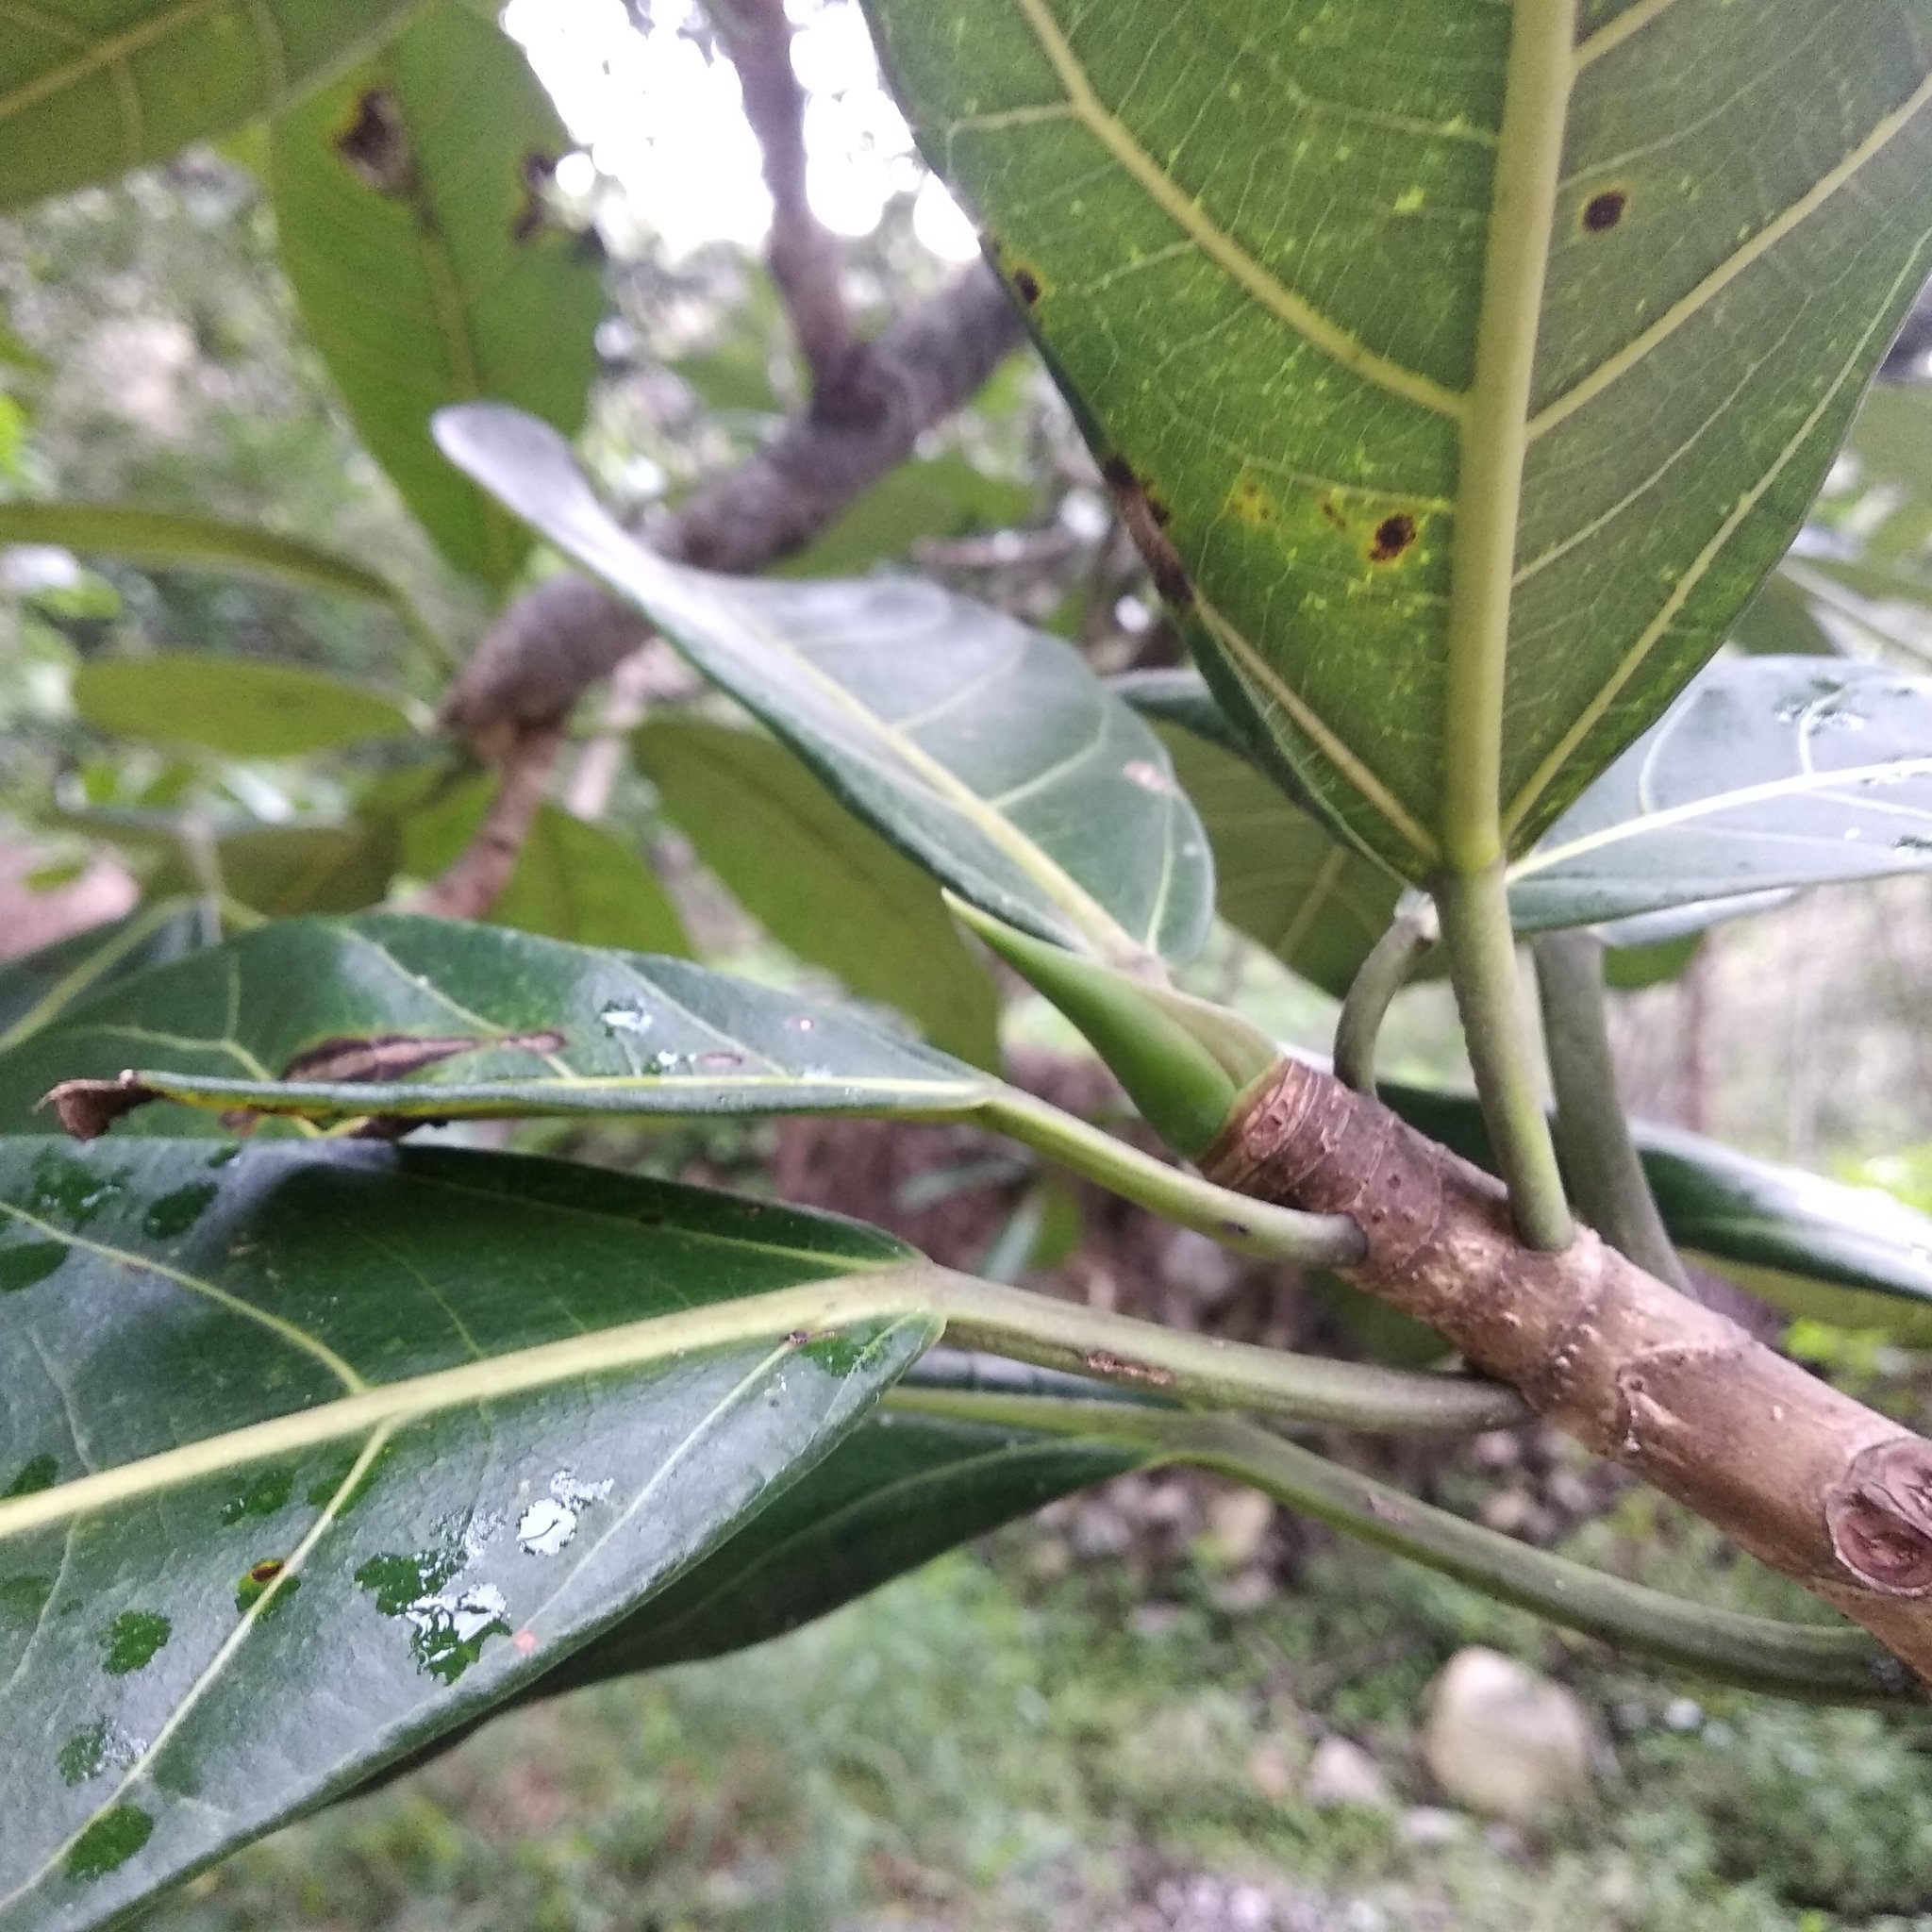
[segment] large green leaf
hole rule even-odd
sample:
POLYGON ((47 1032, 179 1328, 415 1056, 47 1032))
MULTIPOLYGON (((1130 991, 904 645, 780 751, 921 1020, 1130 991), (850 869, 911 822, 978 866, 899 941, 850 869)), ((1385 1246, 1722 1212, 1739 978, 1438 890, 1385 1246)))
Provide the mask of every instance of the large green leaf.
POLYGON ((82 1155, 62 1142, 0 1143, 0 1279, 10 1292, 0 1349, 0 1653, 9 1673, 7 1759, 0 1767, 0 1917, 11 1929, 94 1924, 517 1690, 702 1557, 828 1447, 936 1335, 924 1317, 837 1318, 836 1284, 870 1282, 876 1302, 921 1264, 892 1240, 847 1222, 556 1163, 441 1150, 258 1148, 213 1158, 193 1143, 129 1141, 82 1155))
POLYGON ((144 564, 212 568, 280 581, 304 589, 355 596, 388 604, 413 627, 421 622, 400 591, 378 575, 336 554, 271 530, 212 518, 167 512, 121 504, 0 503, 0 544, 49 544, 85 553, 104 553, 144 564))
MULTIPOLYGON (((958 1061, 870 1025, 861 1016, 674 960, 570 945, 499 928, 401 915, 281 921, 80 1001, 0 1060, 0 1124, 26 1128, 42 1092, 68 1077, 113 1078, 126 1067, 164 1066, 174 1091, 217 1094, 230 1082, 293 1081, 255 1098, 325 1116, 403 1113, 416 1119, 542 1114, 786 1111, 968 1112, 998 1084, 958 1061), (350 1051, 358 1041, 375 1042, 367 1057, 350 1051)), ((214 1132, 214 1116, 152 1107, 138 1117, 143 1133, 214 1132)))
POLYGON ((1204 941, 1212 908, 1212 864, 1198 820, 1176 786, 1164 750, 1142 721, 1100 684, 1072 647, 977 603, 914 580, 774 583, 715 576, 665 562, 624 533, 597 502, 561 439, 531 418, 496 407, 443 410, 436 434, 453 458, 577 561, 637 604, 703 672, 767 723, 852 808, 964 898, 1035 934, 1128 966, 1154 953, 1183 959, 1204 941))
POLYGON ((1219 911, 1226 921, 1323 990, 1341 998, 1393 916, 1402 883, 1385 867, 1333 837, 1326 827, 1298 807, 1249 759, 1181 725, 1158 726, 1184 790, 1203 819, 1214 854, 1219 911))
POLYGON ((413 729, 408 713, 390 696, 319 673, 283 664, 182 652, 89 663, 74 678, 74 700, 82 718, 105 734, 145 741, 190 745, 239 758, 277 758, 331 750, 376 737, 406 735, 413 729))
POLYGON ((1499 826, 1520 852, 1651 719, 1706 658, 1797 527, 1898 318, 1925 277, 1931 234, 1921 186, 1932 163, 1932 29, 1918 0, 1873 0, 1850 15, 1833 0, 1538 0, 1419 8, 1401 0, 1197 0, 1181 14, 1161 0, 1081 8, 1060 0, 867 0, 884 55, 926 155, 986 222, 988 246, 1093 432, 1138 532, 1218 689, 1359 840, 1410 877, 1488 862, 1499 826))
POLYGON ((1650 731, 1604 774, 1535 850, 1510 869, 1511 919, 1528 932, 1696 907, 1715 917, 1742 895, 1932 869, 1932 681, 1915 680, 1881 666, 1800 657, 1740 659, 1713 665, 1650 731))
POLYGON ((805 959, 830 969, 857 994, 896 1006, 918 1022, 934 1045, 982 1066, 997 1065, 998 1002, 991 977, 969 954, 927 875, 850 813, 783 746, 753 733, 699 721, 665 719, 646 724, 635 740, 642 766, 659 791, 666 812, 691 841, 700 858, 773 938, 805 959))
POLYGON ((10 1048, 59 1016, 75 1002, 120 980, 218 941, 221 928, 211 909, 195 898, 155 898, 125 918, 83 932, 0 965, 0 1052, 10 1048))
MULTIPOLYGON (((624 841, 546 801, 540 806, 520 846, 510 878, 487 915, 491 924, 579 943, 688 957, 692 949, 679 914, 659 878, 624 841)), ((406 819, 401 826, 403 864, 411 874, 424 879, 444 871, 467 846, 498 788, 490 774, 480 774, 406 819)))
MULTIPOLYGON (((1932 1221, 1875 1190, 1853 1187, 1745 1155, 1688 1132, 1638 1123, 1632 1126, 1643 1165, 1672 1239, 1688 1256, 1739 1281, 1787 1312, 1848 1326, 1883 1328, 1914 1342, 1932 1343, 1932 1221)), ((1474 1096, 1384 1085, 1383 1098, 1422 1130, 1485 1166, 1494 1164, 1474 1096)))
POLYGON ((35 0, 8 7, 0 42, 0 208, 11 207, 167 157, 192 141, 218 135, 262 112, 274 109, 390 31, 408 15, 416 0, 332 0, 325 7, 295 0, 35 0))
MULTIPOLYGON (((1063 1496, 1145 1463, 1150 1452, 1130 1443, 1046 1436, 1022 1428, 880 1409, 872 1413, 820 1463, 716 1552, 601 1638, 572 1656, 533 1688, 540 1696, 615 1676, 724 1654, 778 1636, 938 1556, 1063 1496)), ((1116 1402, 1120 1391, 1037 1372, 1002 1374, 992 1386, 1116 1402)), ((926 1381, 924 1363, 910 1379, 926 1381)))
POLYGON ((541 192, 569 138, 518 47, 465 0, 431 0, 380 56, 273 126, 270 172, 281 252, 310 339, 323 355, 362 437, 450 562, 496 588, 508 582, 527 550, 527 534, 439 458, 428 433, 429 415, 444 404, 480 396, 512 400, 569 432, 582 422, 595 361, 592 337, 603 308, 601 275, 590 247, 546 220, 541 192))

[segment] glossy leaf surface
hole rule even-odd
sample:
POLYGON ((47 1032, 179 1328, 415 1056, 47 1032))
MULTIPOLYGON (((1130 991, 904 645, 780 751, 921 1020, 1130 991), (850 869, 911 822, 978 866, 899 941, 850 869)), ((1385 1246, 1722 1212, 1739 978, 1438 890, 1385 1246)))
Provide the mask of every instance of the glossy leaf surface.
POLYGON ((1403 886, 1387 869, 1338 840, 1247 758, 1177 724, 1158 727, 1183 788, 1202 817, 1214 853, 1218 906, 1223 918, 1305 977, 1339 999, 1393 915, 1403 886))
MULTIPOLYGON (((223 1082, 298 1081, 252 1097, 327 1117, 395 1112, 421 1119, 582 1113, 943 1111, 969 1108, 996 1083, 942 1055, 872 1026, 862 1017, 672 959, 568 945, 496 927, 376 913, 355 920, 284 920, 80 1002, 0 1061, 0 1124, 29 1132, 42 1093, 68 1077, 113 1078, 126 1067, 165 1066, 173 1091, 220 1094, 223 1082), (374 1058, 357 1057, 354 1042, 377 1042, 374 1058)), ((142 1134, 216 1132, 215 1114, 148 1107, 134 1121, 142 1134)))
MULTIPOLYGON (((1852 1327, 1880 1327, 1914 1342, 1932 1342, 1932 1221, 1876 1190, 1850 1187, 1800 1170, 1755 1158, 1688 1132, 1633 1122, 1633 1134, 1668 1231, 1685 1256, 1727 1275, 1789 1312, 1852 1327)), ((1421 1130, 1486 1166, 1492 1160, 1474 1096, 1383 1085, 1383 1098, 1421 1130)))
POLYGON ((905 1268, 908 1250, 854 1224, 561 1164, 441 1150, 258 1148, 213 1160, 192 1142, 130 1141, 83 1154, 61 1142, 0 1145, 0 1273, 8 1291, 0 1355, 8 1399, 0 1424, 0 1648, 11 1674, 0 1806, 0 1914, 10 1928, 93 1924, 515 1690, 713 1546, 824 1450, 934 1337, 931 1321, 889 1316, 796 1334, 797 1315, 750 1298, 905 1268))
POLYGON ((764 737, 700 721, 665 719, 647 724, 635 738, 641 763, 660 793, 665 811, 694 846, 699 858, 774 939, 805 960, 826 967, 858 995, 895 1006, 915 1020, 934 1045, 985 1067, 998 1064, 998 1001, 990 975, 967 952, 929 877, 841 805, 786 748, 764 737))
POLYGON ((150 742, 188 745, 239 758, 275 758, 331 750, 374 738, 409 734, 413 728, 407 710, 386 695, 305 668, 180 651, 89 663, 74 678, 74 700, 82 719, 108 735, 150 742))
POLYGON ((1807 658, 1764 658, 1715 664, 1511 872, 1510 905, 1517 928, 1527 931, 1649 914, 1774 890, 1858 880, 1932 868, 1932 681, 1910 679, 1882 666, 1807 658))
POLYGON ((36 0, 32 6, 10 7, 0 41, 0 208, 9 208, 166 158, 191 142, 222 134, 256 114, 274 109, 402 23, 415 0, 334 0, 321 7, 297 0, 36 0))
MULTIPOLYGON (((535 1688, 541 1695, 601 1679, 729 1653, 785 1633, 959 1545, 1079 1490, 1142 1465, 1148 1452, 1130 1444, 1047 1436, 1005 1425, 967 1423, 882 1408, 873 1412, 822 1461, 721 1548, 605 1635, 574 1655, 535 1688)), ((1021 1371, 1013 1384, 1064 1395, 1072 1378, 1039 1376, 1028 1381, 1021 1371)), ((1113 1391, 1084 1384, 1078 1392, 1102 1401, 1117 1399, 1113 1391)))
POLYGON ((989 248, 1081 409, 1215 686, 1356 836, 1413 879, 1448 856, 1474 867, 1498 824, 1523 851, 1702 664, 1797 527, 1900 315, 1925 277, 1929 233, 1920 186, 1932 163, 1932 25, 1913 0, 1875 0, 1851 19, 1830 1, 1592 0, 1420 9, 1390 0, 1202 0, 1180 16, 1154 0, 1084 10, 1058 0, 868 0, 885 60, 926 155, 983 219, 989 248))
POLYGON ((1142 721, 1101 685, 1071 646, 979 604, 914 580, 778 583, 714 576, 668 563, 625 536, 594 498, 563 441, 528 416, 483 406, 442 412, 437 435, 451 457, 563 551, 645 611, 697 667, 772 727, 858 814, 964 898, 1037 935, 1129 965, 1151 952, 1184 959, 1204 941, 1212 908, 1212 866, 1198 820, 1176 787, 1165 752, 1142 721))
POLYGON ((376 58, 273 125, 269 173, 281 251, 309 339, 324 357, 361 437, 450 562, 495 588, 507 584, 527 550, 527 533, 441 459, 428 435, 429 415, 441 405, 486 395, 514 402, 570 432, 582 422, 594 365, 593 336, 604 300, 594 254, 550 221, 541 197, 550 168, 571 142, 520 49, 482 12, 457 0, 427 0, 403 33, 376 58))
POLYGON ((90 994, 153 966, 164 964, 220 940, 219 924, 198 899, 153 899, 124 919, 95 927, 0 965, 0 1052, 12 1047, 90 994))

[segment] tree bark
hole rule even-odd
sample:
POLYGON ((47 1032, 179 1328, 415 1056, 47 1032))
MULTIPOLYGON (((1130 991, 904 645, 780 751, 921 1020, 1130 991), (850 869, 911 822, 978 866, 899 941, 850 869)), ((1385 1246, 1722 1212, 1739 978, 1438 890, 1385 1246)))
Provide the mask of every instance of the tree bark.
POLYGON ((1853 1400, 1633 1265, 1587 1228, 1560 1254, 1529 1250, 1517 1241, 1502 1185, 1324 1073, 1296 1060, 1285 1063, 1201 1163, 1210 1180, 1281 1205, 1355 1217, 1370 1248, 1346 1279, 1444 1334, 1475 1367, 1516 1387, 1538 1411, 1596 1453, 1628 1467, 1866 1627, 1925 1682, 1932 1672, 1932 1444, 1853 1400))

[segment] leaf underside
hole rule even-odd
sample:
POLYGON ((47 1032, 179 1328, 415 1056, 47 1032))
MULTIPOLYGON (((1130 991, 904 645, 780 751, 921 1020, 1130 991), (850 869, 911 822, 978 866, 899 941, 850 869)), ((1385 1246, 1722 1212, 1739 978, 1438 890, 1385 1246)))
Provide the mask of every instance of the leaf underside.
POLYGON ((761 719, 858 815, 966 900, 1025 930, 1121 965, 1190 957, 1204 942, 1212 914, 1212 861, 1198 819, 1175 782, 1166 753, 1143 721, 1094 676, 1072 646, 975 602, 911 578, 782 582, 726 578, 667 563, 624 534, 594 497, 561 438, 515 410, 481 406, 442 411, 436 433, 450 457, 560 549, 642 609, 702 673, 761 719))
POLYGON ((601 272, 592 253, 546 217, 541 190, 570 139, 518 45, 464 0, 431 0, 380 55, 273 125, 269 172, 281 252, 309 339, 323 356, 362 438, 444 555, 458 568, 499 589, 513 576, 528 548, 527 532, 442 461, 428 433, 429 417, 440 406, 483 396, 513 402, 571 433, 581 424, 595 366, 593 336, 603 307, 601 272))
MULTIPOLYGON (((867 0, 924 153, 983 219, 990 249, 1131 499, 1202 662, 1226 703, 1279 754, 1351 835, 1412 879, 1425 876, 1442 851, 1456 746, 1480 742, 1449 698, 1494 626, 1458 630, 1488 578, 1510 578, 1500 741, 1501 815, 1510 849, 1523 851, 1701 665, 1796 529, 1899 316, 1924 277, 1932 226, 1920 188, 1932 162, 1932 18, 1910 0, 1874 0, 1851 18, 1829 0, 1585 0, 1568 58, 1557 41, 1546 84, 1514 103, 1524 126, 1556 114, 1561 140, 1499 156, 1512 21, 1529 53, 1567 29, 1561 0, 1419 10, 1397 0, 1204 0, 1182 12, 1151 0, 1077 10, 1058 0, 867 0), (1555 193, 1539 317, 1532 276, 1514 332, 1535 331, 1527 411, 1486 423, 1471 403, 1497 180, 1524 203, 1555 193), (1520 487, 1521 517, 1493 541, 1474 533, 1469 475, 1520 487), (1474 436, 1521 445, 1521 461, 1470 462, 1474 436), (1459 519, 1474 560, 1457 584, 1449 565, 1459 519)), ((1510 273, 1535 269, 1533 235, 1510 273)))
POLYGON ((192 141, 220 135, 256 114, 274 109, 392 29, 409 11, 415 0, 333 0, 326 7, 295 0, 34 0, 32 7, 9 7, 0 42, 0 208, 9 208, 170 156, 192 141))
POLYGON ((1535 849, 1510 870, 1509 895, 1513 923, 1523 931, 1637 917, 1768 892, 1932 869, 1932 681, 1909 678, 1882 666, 1800 657, 1749 658, 1712 665, 1658 723, 1608 769, 1535 849))
POLYGON ((443 1150, 266 1147, 214 1155, 192 1142, 127 1141, 81 1153, 59 1141, 0 1141, 0 1667, 8 1680, 7 1751, 0 1759, 0 1917, 11 1929, 95 1924, 513 1693, 701 1557, 827 1449, 935 1336, 930 1320, 885 1315, 811 1333, 771 1332, 718 1305, 906 1267, 909 1252, 885 1236, 825 1217, 545 1161, 443 1150))

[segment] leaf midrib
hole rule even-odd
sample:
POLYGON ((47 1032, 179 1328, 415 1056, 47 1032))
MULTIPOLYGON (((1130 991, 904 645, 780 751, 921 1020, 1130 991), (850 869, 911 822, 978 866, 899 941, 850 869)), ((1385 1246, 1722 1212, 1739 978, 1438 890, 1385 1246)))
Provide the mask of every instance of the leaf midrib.
POLYGON ((874 1266, 846 1257, 854 1272, 739 1299, 663 1314, 381 1385, 362 1384, 352 1393, 171 1449, 25 1496, 0 1501, 0 1541, 130 1502, 228 1470, 385 1428, 392 1430, 434 1415, 575 1380, 601 1378, 680 1355, 799 1333, 813 1335, 874 1321, 930 1320, 938 1329, 941 1278, 930 1264, 901 1262, 874 1266))

